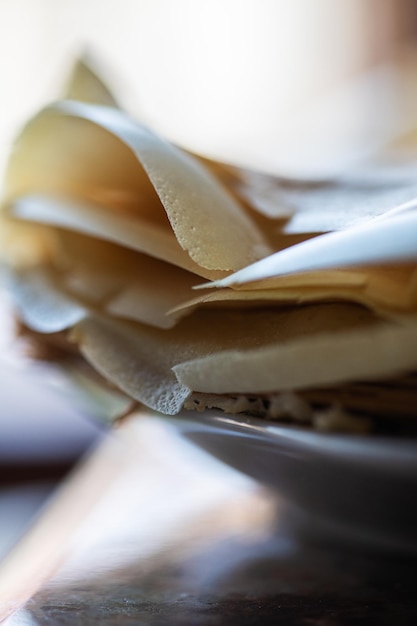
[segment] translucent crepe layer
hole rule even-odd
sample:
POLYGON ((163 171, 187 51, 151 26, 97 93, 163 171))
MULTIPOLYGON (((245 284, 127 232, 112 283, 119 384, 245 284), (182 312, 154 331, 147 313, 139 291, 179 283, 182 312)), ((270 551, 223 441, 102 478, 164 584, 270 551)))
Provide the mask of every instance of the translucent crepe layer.
POLYGON ((30 120, 16 140, 6 171, 1 230, 3 255, 12 272, 12 288, 22 322, 39 336, 65 332, 84 357, 105 379, 131 398, 165 414, 175 414, 185 407, 218 406, 227 410, 253 412, 274 417, 306 417, 306 407, 342 405, 355 412, 380 413, 381 401, 348 402, 346 394, 334 392, 364 381, 401 380, 417 368, 417 187, 411 165, 392 168, 373 166, 357 175, 323 183, 288 180, 211 161, 173 146, 119 108, 110 91, 84 63, 78 63, 64 100, 51 104, 30 120))

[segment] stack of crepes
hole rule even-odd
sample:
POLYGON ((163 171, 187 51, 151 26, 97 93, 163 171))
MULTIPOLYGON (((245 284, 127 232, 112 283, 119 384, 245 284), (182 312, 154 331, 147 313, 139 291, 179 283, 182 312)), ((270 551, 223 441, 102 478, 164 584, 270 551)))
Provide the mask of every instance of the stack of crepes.
POLYGON ((1 232, 3 256, 11 269, 12 289, 21 324, 46 345, 59 345, 61 353, 88 362, 107 386, 163 414, 174 415, 183 410, 212 408, 282 420, 322 429, 357 431, 412 428, 417 411, 417 166, 372 164, 358 172, 323 182, 301 182, 259 173, 200 158, 165 141, 120 108, 106 86, 85 64, 78 62, 64 99, 49 105, 29 121, 14 143, 5 177, 1 232))

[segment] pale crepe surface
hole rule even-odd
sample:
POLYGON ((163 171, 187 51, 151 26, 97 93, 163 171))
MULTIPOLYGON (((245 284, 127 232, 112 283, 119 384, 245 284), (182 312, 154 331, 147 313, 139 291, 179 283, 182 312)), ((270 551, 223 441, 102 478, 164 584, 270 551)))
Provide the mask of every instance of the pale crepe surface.
MULTIPOLYGON (((177 413, 193 392, 258 394, 333 386, 357 380, 377 380, 405 374, 417 367, 417 220, 413 202, 414 188, 408 175, 394 186, 397 191, 378 187, 364 211, 357 210, 354 219, 334 222, 309 214, 310 228, 294 228, 298 212, 277 201, 275 215, 271 203, 289 182, 197 158, 163 140, 124 112, 95 74, 80 63, 68 95, 79 100, 55 102, 33 118, 16 141, 7 172, 3 220, 12 240, 7 261, 15 266, 14 293, 23 322, 38 333, 53 333, 69 329, 82 354, 101 374, 134 399, 168 415, 177 413), (19 239, 29 233, 34 240, 26 257, 19 248, 19 239), (203 279, 211 280, 211 293, 192 291, 203 279), (292 246, 291 232, 304 232, 300 243, 292 246), (278 237, 280 252, 269 256, 278 237), (337 228, 337 234, 312 235, 337 228), (410 201, 406 211, 396 205, 410 201)), ((300 182, 301 196, 308 199, 312 184, 300 182)))

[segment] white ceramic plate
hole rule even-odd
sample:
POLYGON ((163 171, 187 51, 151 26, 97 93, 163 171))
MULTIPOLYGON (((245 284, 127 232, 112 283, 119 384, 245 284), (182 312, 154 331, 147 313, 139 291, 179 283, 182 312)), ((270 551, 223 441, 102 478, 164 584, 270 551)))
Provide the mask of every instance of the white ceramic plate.
POLYGON ((384 437, 325 434, 278 425, 269 421, 253 418, 230 417, 214 412, 210 413, 194 413, 173 419, 175 424, 183 436, 224 462, 277 491, 291 503, 308 514, 311 522, 320 521, 323 526, 347 538, 390 549, 417 552, 417 441, 384 437))

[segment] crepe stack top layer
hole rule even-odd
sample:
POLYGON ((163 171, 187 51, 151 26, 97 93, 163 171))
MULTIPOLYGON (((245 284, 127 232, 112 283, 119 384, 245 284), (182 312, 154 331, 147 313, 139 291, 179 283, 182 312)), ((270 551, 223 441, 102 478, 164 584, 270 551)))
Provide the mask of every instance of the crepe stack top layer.
POLYGON ((356 175, 322 183, 294 181, 203 159, 168 143, 121 109, 109 90, 87 65, 79 62, 63 99, 48 106, 29 121, 15 141, 5 176, 1 231, 3 256, 11 270, 12 288, 20 319, 29 333, 47 346, 57 343, 69 354, 81 354, 109 387, 157 411, 173 416, 184 408, 216 408, 302 423, 325 429, 361 431, 387 424, 413 424, 416 416, 417 310, 417 187, 411 167, 372 166, 356 175))

